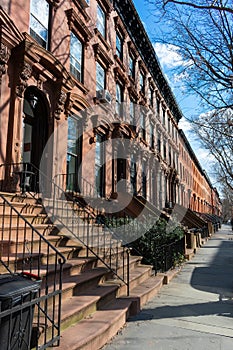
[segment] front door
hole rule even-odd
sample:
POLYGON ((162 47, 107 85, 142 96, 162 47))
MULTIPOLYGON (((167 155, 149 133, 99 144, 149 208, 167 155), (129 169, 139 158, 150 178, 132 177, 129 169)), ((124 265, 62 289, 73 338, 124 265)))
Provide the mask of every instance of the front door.
POLYGON ((40 169, 40 163, 44 148, 48 140, 48 111, 45 97, 35 88, 29 88, 25 91, 24 104, 23 108, 24 116, 23 125, 24 131, 23 146, 22 153, 23 163, 27 163, 32 164, 31 174, 36 172, 36 176, 31 175, 27 182, 28 186, 30 185, 30 189, 33 190, 38 185, 39 177, 39 173, 35 169, 40 169))

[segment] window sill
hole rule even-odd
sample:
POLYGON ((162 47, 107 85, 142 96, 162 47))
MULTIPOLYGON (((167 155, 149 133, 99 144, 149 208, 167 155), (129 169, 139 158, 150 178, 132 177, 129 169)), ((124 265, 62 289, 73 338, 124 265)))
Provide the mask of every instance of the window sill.
POLYGON ((98 38, 102 43, 107 51, 110 51, 111 47, 110 49, 110 46, 107 41, 99 31, 96 27, 94 30, 94 32, 98 38))
POLYGON ((86 95, 87 95, 89 91, 90 90, 86 88, 83 83, 80 82, 75 76, 70 73, 70 76, 71 74, 73 80, 74 80, 76 86, 86 95))

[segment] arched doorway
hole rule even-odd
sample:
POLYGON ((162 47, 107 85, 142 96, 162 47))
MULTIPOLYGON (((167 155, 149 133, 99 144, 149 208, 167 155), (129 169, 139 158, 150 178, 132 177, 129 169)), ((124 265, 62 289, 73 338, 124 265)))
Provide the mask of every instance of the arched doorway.
MULTIPOLYGON (((46 98, 43 93, 35 87, 28 87, 25 92, 24 97, 23 111, 24 115, 23 124, 23 136, 22 155, 23 163, 32 164, 32 169, 30 169, 33 173, 33 169, 38 169, 40 168, 40 163, 44 148, 48 140, 48 102, 46 98)), ((39 180, 39 175, 37 171, 37 176, 32 176, 31 180, 30 187, 34 189, 39 180)))

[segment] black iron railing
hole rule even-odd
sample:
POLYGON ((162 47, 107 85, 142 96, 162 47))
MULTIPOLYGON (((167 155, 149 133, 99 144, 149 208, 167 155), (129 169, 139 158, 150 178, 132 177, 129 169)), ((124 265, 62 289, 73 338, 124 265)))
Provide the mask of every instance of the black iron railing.
MULTIPOLYGON (((13 307, 8 310, 0 311, 0 320, 7 316, 11 321, 17 311, 23 313, 26 308, 35 306, 31 345, 29 341, 27 349, 33 348, 42 350, 47 348, 52 345, 59 345, 60 335, 61 304, 62 288, 62 269, 65 262, 65 258, 47 239, 50 232, 50 225, 45 223, 35 225, 26 219, 23 213, 19 212, 3 194, 0 194, 0 214, 1 218, 0 229, 0 249, 1 259, 4 266, 1 270, 2 274, 5 268, 13 274, 18 273, 28 273, 39 277, 42 281, 40 290, 38 295, 32 297, 25 303, 21 303, 13 307)), ((24 209, 28 209, 26 203, 24 209)), ((23 205, 21 210, 24 211, 23 205)))
MULTIPOLYGON (((99 220, 102 215, 102 210, 92 202, 88 204, 83 196, 75 195, 75 190, 64 191, 61 186, 65 184, 65 174, 56 175, 52 182, 47 183, 47 178, 40 173, 40 185, 44 193, 49 187, 49 193, 44 197, 43 202, 47 212, 55 225, 60 228, 65 235, 82 243, 86 248, 86 252, 87 256, 91 255, 96 257, 105 266, 120 280, 127 286, 127 293, 129 296, 129 263, 130 249, 123 244, 122 237, 104 222, 99 220)), ((88 183, 84 180, 82 184, 86 185, 88 183)), ((92 189, 91 184, 89 184, 89 189, 92 189)))
MULTIPOLYGON (((42 198, 44 207, 51 220, 58 228, 62 230, 62 234, 78 241, 86 247, 87 256, 91 255, 96 257, 105 266, 118 278, 127 286, 127 294, 129 294, 129 261, 130 249, 122 244, 122 237, 119 237, 118 234, 98 221, 98 218, 101 213, 99 209, 95 207, 94 202, 87 206, 83 198, 73 194, 79 193, 79 188, 71 190, 67 188, 67 179, 65 174, 58 175, 52 180, 45 174, 30 163, 14 163, 0 166, 0 179, 2 179, 2 190, 8 189, 12 191, 11 186, 13 182, 13 189, 21 188, 22 192, 25 187, 17 171, 25 168, 30 170, 31 179, 29 183, 33 186, 27 186, 26 192, 40 191, 42 198)), ((89 189, 88 194, 94 189, 84 178, 81 185, 89 189)))

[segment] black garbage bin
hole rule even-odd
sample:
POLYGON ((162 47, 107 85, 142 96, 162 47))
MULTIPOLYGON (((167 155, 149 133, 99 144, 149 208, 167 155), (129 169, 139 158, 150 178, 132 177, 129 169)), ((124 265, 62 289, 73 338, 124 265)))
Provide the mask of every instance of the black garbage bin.
POLYGON ((0 350, 30 350, 30 345, 35 302, 39 290, 41 282, 39 278, 29 273, 24 273, 20 274, 6 274, 0 275, 0 350))

